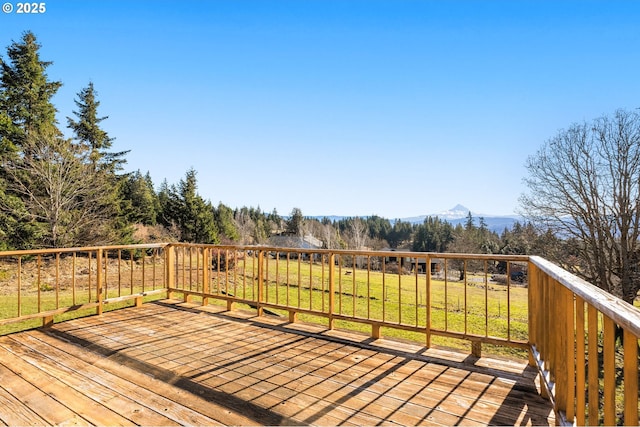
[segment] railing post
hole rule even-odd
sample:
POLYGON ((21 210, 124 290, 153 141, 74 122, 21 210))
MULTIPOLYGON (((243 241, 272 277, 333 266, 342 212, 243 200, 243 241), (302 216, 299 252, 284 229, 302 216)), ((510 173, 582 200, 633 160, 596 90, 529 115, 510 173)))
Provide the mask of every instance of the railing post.
POLYGON ((425 268, 426 276, 426 324, 426 343, 425 341, 426 348, 431 348, 431 327, 432 323, 431 314, 431 257, 428 255, 426 258, 426 264, 425 268))
POLYGON ((258 292, 256 304, 257 312, 257 316, 263 316, 263 310, 262 303, 264 300, 264 250, 260 249, 258 253, 258 292))
POLYGON ((102 272, 103 250, 102 248, 98 248, 96 256, 96 281, 97 299, 98 303, 97 312, 98 316, 103 314, 103 301, 104 299, 102 285, 103 276, 102 272))
POLYGON ((528 267, 528 286, 527 290, 528 302, 528 340, 530 349, 529 350, 529 365, 535 367, 536 363, 533 352, 533 346, 537 346, 538 341, 537 330, 537 319, 541 314, 538 308, 538 293, 539 289, 538 282, 538 274, 537 267, 529 260, 528 267))
POLYGON ((334 293, 335 287, 335 253, 331 253, 329 256, 329 275, 328 294, 329 298, 328 309, 329 329, 334 329, 334 319, 333 317, 334 313, 335 297, 334 293))
POLYGON ((166 281, 165 285, 167 289, 167 298, 169 299, 173 298, 173 291, 175 288, 175 247, 170 244, 165 247, 165 261, 166 281))
MULTIPOLYGON (((210 256, 210 249, 206 247, 202 248, 203 267, 203 271, 202 280, 203 280, 202 291, 205 295, 210 293, 210 271, 211 267, 210 256)), ((204 296, 202 298, 202 305, 204 306, 208 305, 208 297, 204 296)))

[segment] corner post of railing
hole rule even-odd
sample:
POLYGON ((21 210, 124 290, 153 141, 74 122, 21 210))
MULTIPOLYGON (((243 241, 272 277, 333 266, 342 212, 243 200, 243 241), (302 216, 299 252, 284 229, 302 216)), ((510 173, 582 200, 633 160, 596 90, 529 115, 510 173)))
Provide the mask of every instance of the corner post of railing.
POLYGON ((263 315, 263 309, 262 304, 264 301, 264 279, 265 281, 264 273, 264 269, 265 253, 263 249, 258 250, 258 292, 256 304, 257 312, 258 317, 263 315))
POLYGON ((167 298, 171 299, 176 285, 175 280, 175 245, 170 244, 165 247, 165 268, 166 272, 165 276, 166 278, 167 298))
POLYGON ((96 255, 96 284, 97 300, 98 304, 97 309, 97 314, 102 316, 104 307, 103 308, 104 303, 103 286, 102 288, 103 282, 102 266, 103 258, 103 249, 98 247, 96 255))
POLYGON ((210 292, 210 273, 211 267, 210 254, 210 250, 207 246, 202 248, 203 270, 202 281, 203 279, 202 288, 203 295, 202 300, 202 305, 204 306, 208 305, 208 298, 207 296, 210 292))
POLYGON ((329 272, 328 295, 329 299, 328 304, 328 309, 329 329, 334 329, 334 317, 335 295, 335 268, 336 254, 332 252, 329 256, 329 272))
POLYGON ((431 281, 431 256, 427 255, 425 262, 426 264, 425 268, 426 272, 426 341, 425 343, 427 348, 431 348, 431 327, 432 323, 431 314, 431 290, 432 286, 431 281))

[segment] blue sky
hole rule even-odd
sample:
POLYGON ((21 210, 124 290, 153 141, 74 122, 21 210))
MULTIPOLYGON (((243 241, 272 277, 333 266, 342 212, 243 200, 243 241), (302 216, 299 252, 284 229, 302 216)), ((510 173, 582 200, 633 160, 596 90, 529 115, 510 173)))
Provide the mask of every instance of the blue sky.
POLYGON ((64 83, 54 99, 62 126, 73 112, 75 95, 92 80, 98 93, 104 128, 115 139, 114 150, 129 150, 127 169, 150 172, 155 184, 178 182, 190 167, 198 172, 199 193, 206 199, 233 207, 252 206, 286 215, 296 206, 306 215, 378 215, 393 219, 443 211, 460 202, 477 214, 510 214, 518 210, 526 159, 562 128, 618 110, 640 108, 640 1, 420 1, 416 0, 178 1, 46 1, 46 13, 28 15, 13 13, 0 15, 0 55, 6 58, 6 47, 26 30, 33 31, 42 45, 41 59, 53 61, 47 75, 64 83))

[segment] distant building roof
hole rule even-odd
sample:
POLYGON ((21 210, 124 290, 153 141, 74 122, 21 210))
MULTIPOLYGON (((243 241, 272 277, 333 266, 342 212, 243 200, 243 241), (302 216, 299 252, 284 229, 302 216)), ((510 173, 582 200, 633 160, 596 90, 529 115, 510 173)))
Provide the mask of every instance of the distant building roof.
POLYGON ((269 245, 277 247, 285 247, 303 249, 321 249, 323 244, 322 241, 309 234, 303 237, 301 236, 283 235, 271 236, 269 239, 269 245))

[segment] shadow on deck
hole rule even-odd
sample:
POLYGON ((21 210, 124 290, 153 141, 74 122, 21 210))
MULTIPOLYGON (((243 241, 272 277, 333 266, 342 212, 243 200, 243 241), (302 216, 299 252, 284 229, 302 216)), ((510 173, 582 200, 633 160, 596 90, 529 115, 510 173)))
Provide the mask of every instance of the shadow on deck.
POLYGON ((534 381, 536 370, 521 362, 484 358, 476 359, 464 354, 388 340, 375 340, 359 335, 298 323, 292 324, 275 317, 260 317, 244 312, 225 312, 218 306, 201 307, 167 300, 56 324, 50 329, 28 331, 0 337, 0 424, 13 425, 91 424, 104 425, 411 425, 551 425, 555 422, 551 404, 539 396, 534 381))

